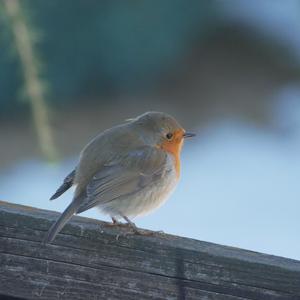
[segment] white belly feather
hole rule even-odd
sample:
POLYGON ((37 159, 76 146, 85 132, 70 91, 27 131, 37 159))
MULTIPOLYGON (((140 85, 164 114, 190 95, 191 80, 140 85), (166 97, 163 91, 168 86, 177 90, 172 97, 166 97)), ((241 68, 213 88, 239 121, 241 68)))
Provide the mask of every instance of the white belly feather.
POLYGON ((174 158, 170 155, 168 155, 167 168, 169 171, 164 174, 166 175, 162 177, 160 181, 156 183, 145 188, 139 192, 127 198, 120 199, 116 199, 107 203, 97 206, 101 211, 113 217, 117 218, 122 217, 119 215, 123 215, 127 217, 134 217, 143 215, 147 214, 156 209, 160 207, 168 198, 176 186, 178 181, 178 180, 174 164, 174 158))

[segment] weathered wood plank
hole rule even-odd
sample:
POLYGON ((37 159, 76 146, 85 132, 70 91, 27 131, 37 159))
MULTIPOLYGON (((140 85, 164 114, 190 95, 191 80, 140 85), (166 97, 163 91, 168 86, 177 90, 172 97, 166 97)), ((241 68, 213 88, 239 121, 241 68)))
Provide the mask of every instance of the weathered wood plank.
POLYGON ((126 229, 107 227, 107 223, 80 217, 74 217, 58 236, 54 243, 46 246, 41 244, 42 239, 58 213, 0 202, 0 294, 31 299, 207 299, 220 300, 257 299, 261 300, 278 299, 300 299, 300 262, 283 258, 169 235, 143 236, 130 235, 122 236, 126 229))

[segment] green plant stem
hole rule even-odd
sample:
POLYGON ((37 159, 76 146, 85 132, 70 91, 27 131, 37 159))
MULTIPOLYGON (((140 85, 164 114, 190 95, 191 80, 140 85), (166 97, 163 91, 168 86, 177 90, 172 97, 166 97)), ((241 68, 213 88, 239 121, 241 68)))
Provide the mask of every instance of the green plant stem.
POLYGON ((57 157, 57 151, 54 143, 53 134, 49 122, 49 118, 47 106, 44 96, 45 93, 43 84, 39 76, 38 64, 34 47, 33 41, 30 35, 30 29, 23 14, 19 0, 4 0, 5 7, 7 15, 8 15, 14 37, 16 49, 20 60, 23 72, 25 89, 29 99, 31 107, 34 125, 37 133, 39 144, 42 152, 48 160, 54 161, 57 157))

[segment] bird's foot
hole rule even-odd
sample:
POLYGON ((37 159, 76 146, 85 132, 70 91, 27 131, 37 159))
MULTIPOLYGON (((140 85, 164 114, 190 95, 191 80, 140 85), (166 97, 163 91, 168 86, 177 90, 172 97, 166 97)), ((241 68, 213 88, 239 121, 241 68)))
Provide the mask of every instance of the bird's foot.
POLYGON ((129 226, 130 230, 128 231, 117 235, 117 241, 120 236, 136 235, 145 236, 156 236, 164 234, 166 234, 162 231, 151 231, 137 228, 137 226, 132 222, 126 224, 129 226))
POLYGON ((123 223, 112 217, 111 216, 112 222, 113 223, 108 223, 104 225, 107 227, 127 227, 131 225, 127 223, 123 223))
POLYGON ((131 235, 151 236, 165 235, 163 234, 166 234, 162 231, 152 231, 140 229, 127 217, 126 216, 122 216, 127 223, 121 223, 116 220, 117 219, 112 218, 113 224, 112 222, 111 226, 117 226, 128 227, 129 230, 125 232, 120 233, 116 236, 116 240, 118 240, 120 236, 125 237, 131 235))

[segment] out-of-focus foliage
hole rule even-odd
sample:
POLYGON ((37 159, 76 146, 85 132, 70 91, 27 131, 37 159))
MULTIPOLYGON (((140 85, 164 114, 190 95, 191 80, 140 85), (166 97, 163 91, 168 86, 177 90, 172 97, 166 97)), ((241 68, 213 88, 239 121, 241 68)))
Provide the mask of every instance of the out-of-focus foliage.
MULTIPOLYGON (((43 60, 45 74, 51 85, 53 97, 53 101, 72 101, 81 97, 94 97, 100 94, 108 94, 115 93, 120 90, 129 92, 150 87, 156 84, 164 72, 173 68, 177 61, 187 50, 193 41, 207 35, 215 25, 216 10, 212 1, 183 1, 179 0, 159 1, 97 1, 93 0, 85 1, 59 0, 43 1, 22 0, 22 3, 27 6, 35 25, 43 34, 37 46, 43 60)), ((22 81, 19 68, 14 57, 10 55, 11 48, 10 39, 6 38, 1 40, 0 57, 0 103, 2 112, 14 106, 13 100, 18 92, 22 81)), ((1 32, 8 31, 2 18, 1 23, 1 32)))

